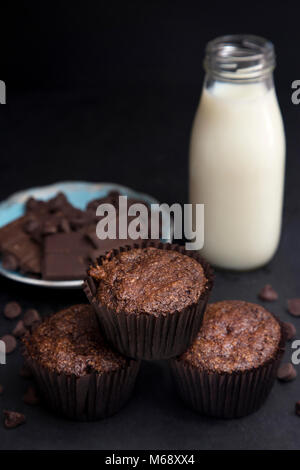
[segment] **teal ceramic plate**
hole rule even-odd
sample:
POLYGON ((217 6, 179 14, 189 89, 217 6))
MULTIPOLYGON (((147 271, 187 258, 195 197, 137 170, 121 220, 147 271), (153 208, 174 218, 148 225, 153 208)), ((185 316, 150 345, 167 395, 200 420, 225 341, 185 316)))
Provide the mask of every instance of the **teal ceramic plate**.
MULTIPOLYGON (((151 196, 137 192, 131 189, 117 184, 109 183, 68 182, 61 182, 47 186, 33 188, 16 193, 4 201, 0 202, 0 227, 23 215, 26 201, 29 197, 34 197, 38 199, 47 200, 51 198, 57 193, 61 191, 65 193, 71 203, 77 208, 84 209, 87 203, 93 199, 103 197, 113 190, 118 191, 123 195, 142 200, 149 204, 158 204, 157 200, 151 196)), ((83 280, 57 281, 50 281, 39 279, 34 279, 15 271, 11 271, 4 269, 0 261, 0 274, 10 279, 27 284, 44 287, 69 289, 74 288, 81 288, 83 280)), ((170 239, 164 241, 171 241, 171 234, 170 239)))

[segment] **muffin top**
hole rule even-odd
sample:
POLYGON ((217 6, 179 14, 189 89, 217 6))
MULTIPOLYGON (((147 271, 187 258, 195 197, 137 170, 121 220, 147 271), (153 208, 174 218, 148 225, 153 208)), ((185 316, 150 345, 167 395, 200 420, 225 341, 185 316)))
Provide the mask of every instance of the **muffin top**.
POLYGON ((191 257, 174 250, 166 250, 152 247, 134 248, 128 251, 121 252, 112 258, 108 257, 102 260, 102 264, 90 268, 89 273, 98 283, 97 293, 98 301, 117 312, 136 313, 146 313, 155 315, 171 313, 184 308, 198 301, 199 297, 206 287, 207 281, 201 264, 191 257))
POLYGON ((28 357, 36 361, 42 366, 58 373, 73 374, 77 376, 83 376, 94 371, 100 374, 118 369, 126 366, 128 360, 110 348, 100 332, 93 308, 89 305, 84 304, 80 305, 75 305, 59 312, 49 317, 35 329, 31 335, 25 337, 23 340, 28 357))
POLYGON ((195 341, 185 353, 178 358, 187 362, 201 369, 216 372, 229 372, 247 370, 261 365, 273 357, 277 352, 281 336, 281 329, 279 324, 272 314, 261 306, 243 301, 232 300, 217 302, 209 305, 205 313, 202 326, 195 341))

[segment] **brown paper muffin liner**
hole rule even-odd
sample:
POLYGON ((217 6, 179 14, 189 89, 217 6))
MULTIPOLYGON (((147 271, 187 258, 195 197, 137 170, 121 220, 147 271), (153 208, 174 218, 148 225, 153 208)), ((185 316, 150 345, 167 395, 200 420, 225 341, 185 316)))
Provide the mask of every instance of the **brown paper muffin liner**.
MULTIPOLYGON (((165 315, 153 315, 145 313, 131 314, 124 312, 117 313, 113 310, 101 304, 97 298, 97 284, 89 275, 84 284, 84 290, 90 303, 94 308, 98 318, 100 326, 108 341, 122 354, 135 359, 167 359, 178 355, 186 350, 197 334, 201 326, 204 313, 213 284, 213 274, 210 265, 196 252, 186 251, 183 246, 155 241, 144 241, 131 246, 125 246, 110 252, 111 258, 123 251, 127 251, 133 248, 152 246, 164 250, 174 250, 191 257, 198 261, 202 265, 207 281, 206 288, 199 298, 197 302, 181 310, 165 315)), ((101 265, 103 255, 96 261, 101 265)))
POLYGON ((92 421, 107 417, 115 413, 122 408, 129 398, 133 390, 140 365, 140 361, 129 360, 128 366, 117 370, 100 374, 93 372, 84 376, 78 377, 74 375, 59 374, 40 366, 36 361, 31 359, 27 353, 25 347, 23 347, 23 354, 26 365, 31 371, 36 382, 42 397, 47 405, 54 411, 71 419, 81 421, 92 421))
POLYGON ((281 326, 281 339, 277 351, 273 357, 259 367, 250 369, 245 371, 239 371, 231 373, 220 373, 202 370, 178 358, 170 360, 171 369, 179 394, 185 403, 203 415, 221 418, 238 418, 252 413, 259 409, 265 401, 273 386, 284 350, 285 344, 285 336, 282 323, 277 319, 281 326))

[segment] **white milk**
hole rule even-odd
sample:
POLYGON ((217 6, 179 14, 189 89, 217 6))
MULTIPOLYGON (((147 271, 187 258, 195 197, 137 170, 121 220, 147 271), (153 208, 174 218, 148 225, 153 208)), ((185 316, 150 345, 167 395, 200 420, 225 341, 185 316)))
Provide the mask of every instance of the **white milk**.
POLYGON ((205 231, 204 249, 200 251, 212 264, 220 267, 241 270, 251 269, 263 265, 271 259, 277 248, 280 236, 284 180, 285 140, 282 120, 273 86, 268 90, 265 82, 247 83, 229 83, 216 81, 211 88, 204 88, 192 130, 190 153, 190 203, 205 203, 204 227, 205 231))

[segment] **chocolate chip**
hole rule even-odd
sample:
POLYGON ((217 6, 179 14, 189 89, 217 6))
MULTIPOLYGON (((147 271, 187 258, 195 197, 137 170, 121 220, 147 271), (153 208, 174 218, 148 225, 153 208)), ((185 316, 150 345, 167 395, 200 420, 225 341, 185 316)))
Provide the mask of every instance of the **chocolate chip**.
POLYGON ((24 404, 25 403, 29 405, 35 405, 39 404, 40 401, 35 387, 33 386, 29 386, 26 392, 23 397, 24 404))
POLYGON ((295 338, 297 333, 295 326, 292 323, 288 322, 283 322, 283 326, 287 341, 291 340, 295 338))
POLYGON ((281 381, 287 382, 292 380, 296 378, 297 374, 296 370, 292 364, 290 363, 283 363, 279 368, 277 374, 277 378, 281 381))
POLYGON ((23 320, 19 320, 12 332, 13 336, 17 337, 18 338, 24 335, 27 331, 27 330, 24 324, 23 320))
POLYGON ((6 304, 4 308, 4 314, 7 318, 12 319, 16 318, 17 317, 21 314, 22 310, 20 305, 16 302, 10 302, 6 304))
POLYGON ((18 269, 18 261, 14 255, 10 254, 5 254, 2 258, 2 264, 3 268, 9 270, 14 271, 18 269))
POLYGON ((31 309, 27 309, 24 315, 24 323, 25 327, 30 327, 37 323, 39 323, 41 322, 41 318, 37 310, 32 308, 31 309))
POLYGON ((11 429, 16 427, 24 423, 25 423, 26 419, 25 415, 21 413, 14 411, 5 410, 3 411, 4 417, 4 425, 7 429, 11 429))
POLYGON ((2 395, 4 390, 4 388, 1 384, 0 386, 0 395, 2 395))
POLYGON ((9 334, 2 336, 1 339, 5 344, 6 352, 6 354, 10 354, 11 353, 16 349, 17 345, 17 343, 15 337, 9 334))
POLYGON ((278 299, 278 293, 274 290, 270 284, 266 284, 261 290, 258 295, 261 300, 266 301, 274 301, 278 299))
POLYGON ((289 313, 295 316, 300 316, 300 298, 293 298, 287 300, 287 304, 289 313))
POLYGON ((25 364, 24 363, 20 370, 19 375, 23 378, 31 378, 32 376, 31 369, 30 371, 29 367, 25 364))

